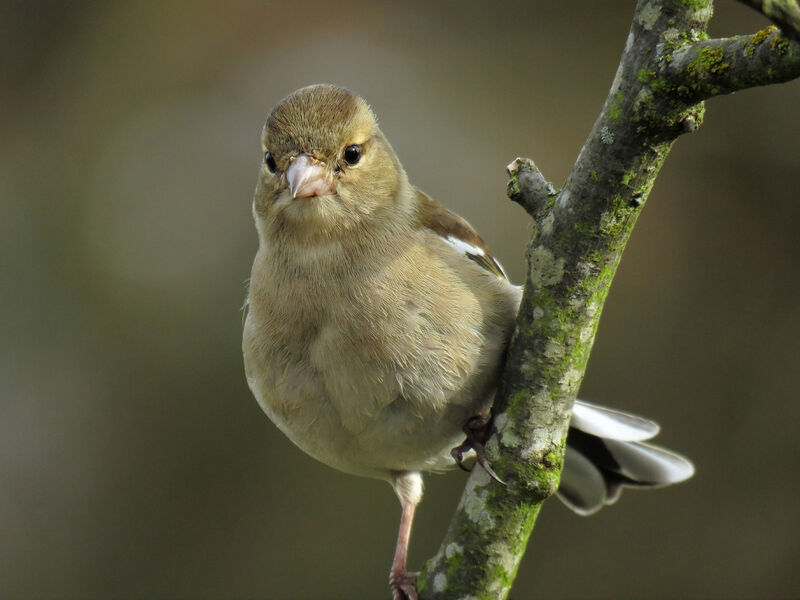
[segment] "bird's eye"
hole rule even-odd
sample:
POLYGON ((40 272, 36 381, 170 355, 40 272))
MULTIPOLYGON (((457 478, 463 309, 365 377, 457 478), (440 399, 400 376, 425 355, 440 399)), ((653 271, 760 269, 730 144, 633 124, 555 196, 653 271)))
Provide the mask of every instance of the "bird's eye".
POLYGON ((267 167, 270 172, 274 174, 277 169, 277 166, 275 161, 270 152, 268 150, 264 156, 264 160, 267 167))
POLYGON ((344 150, 343 155, 343 159, 345 163, 351 166, 355 165, 359 162, 362 153, 361 146, 356 144, 347 146, 344 150))

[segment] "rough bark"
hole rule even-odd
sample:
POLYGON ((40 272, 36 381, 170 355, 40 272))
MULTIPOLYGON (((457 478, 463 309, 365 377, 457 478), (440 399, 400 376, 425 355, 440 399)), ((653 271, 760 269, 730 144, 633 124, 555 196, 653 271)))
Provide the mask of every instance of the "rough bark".
MULTIPOLYGON (((509 167, 509 196, 522 205, 534 220, 534 230, 527 248, 528 273, 521 307, 493 411, 494 419, 486 450, 505 486, 491 480, 480 467, 473 470, 441 547, 419 576, 418 585, 421 599, 506 598, 542 504, 558 487, 571 408, 583 377, 603 305, 627 241, 675 138, 698 129, 704 116, 704 99, 752 86, 785 81, 800 76, 800 45, 773 27, 752 35, 710 41, 705 31, 712 14, 711 0, 639 0, 619 66, 604 106, 563 187, 556 191, 529 159, 516 159, 509 167)), ((781 14, 797 16, 797 2, 764 1, 763 5, 788 7, 781 14)), ((785 27, 798 21, 786 17, 779 22, 785 27)))

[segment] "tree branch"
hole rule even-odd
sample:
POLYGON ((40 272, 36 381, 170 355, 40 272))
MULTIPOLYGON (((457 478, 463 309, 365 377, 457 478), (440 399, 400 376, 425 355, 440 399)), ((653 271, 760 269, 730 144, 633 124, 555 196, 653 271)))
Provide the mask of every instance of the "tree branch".
POLYGON ((800 44, 800 8, 796 0, 740 0, 740 2, 749 6, 762 13, 771 20, 789 37, 800 44))
MULTIPOLYGON (((625 48, 605 104, 564 186, 557 192, 529 159, 516 159, 509 167, 509 195, 534 218, 534 229, 526 251, 528 270, 519 314, 493 408, 494 419, 486 451, 505 486, 491 480, 480 467, 473 470, 439 551, 426 565, 417 582, 421 599, 506 598, 542 503, 558 488, 571 409, 586 367, 602 308, 627 241, 674 140, 700 126, 704 114, 703 97, 713 84, 723 93, 721 72, 734 69, 706 68, 688 83, 684 80, 694 57, 721 47, 724 56, 735 49, 726 40, 708 42, 705 30, 712 13, 711 0, 638 0, 625 48)), ((759 44, 747 37, 754 49, 738 76, 757 85, 755 69, 760 59, 772 55, 771 40, 786 40, 770 31, 759 44)), ((781 62, 794 64, 795 44, 789 44, 781 62)), ((774 75, 760 81, 778 81, 774 75)))
POLYGON ((667 94, 679 97, 688 102, 694 102, 752 87, 785 82, 800 77, 800 44, 787 38, 773 25, 755 34, 697 42, 675 51, 662 70, 669 84, 667 94))

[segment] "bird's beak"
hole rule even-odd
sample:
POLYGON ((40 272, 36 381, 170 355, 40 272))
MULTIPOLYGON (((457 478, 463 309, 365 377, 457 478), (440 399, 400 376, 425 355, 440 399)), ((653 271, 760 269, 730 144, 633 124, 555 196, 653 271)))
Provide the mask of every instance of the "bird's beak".
POLYGON ((327 176, 324 166, 303 152, 294 158, 286 172, 286 176, 289 186, 292 198, 305 198, 324 195, 333 193, 333 183, 327 176))

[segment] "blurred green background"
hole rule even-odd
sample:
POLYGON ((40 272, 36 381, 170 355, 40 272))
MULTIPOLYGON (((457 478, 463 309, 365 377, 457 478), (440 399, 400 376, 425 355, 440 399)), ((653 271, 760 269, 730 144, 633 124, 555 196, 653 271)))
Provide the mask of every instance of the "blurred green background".
MULTIPOLYGON (((473 222, 517 282, 523 278, 528 219, 505 195, 505 165, 518 155, 530 156, 556 184, 564 180, 606 96, 629 26, 633 2, 272 2, 137 2, 3 2, 1 11, 0 215, 0 595, 4 598, 384 598, 400 507, 387 484, 340 474, 303 455, 264 417, 247 389, 240 358, 240 307, 256 244, 249 206, 260 162, 259 132, 269 108, 294 89, 318 81, 350 86, 369 100, 414 183, 473 222)), ((800 589, 800 438, 797 434, 800 340, 800 201, 800 86, 797 82, 712 100, 702 129, 677 141, 634 233, 608 300, 581 396, 654 417, 664 426, 660 441, 694 458, 698 475, 687 484, 656 492, 626 492, 619 503, 586 520, 551 501, 539 519, 512 598, 716 598, 797 597, 800 589)), ((458 472, 430 478, 412 540, 410 567, 419 567, 437 548, 466 478, 458 472)), ((751 33, 767 24, 762 17, 730 0, 718 1, 711 34, 751 33)))

